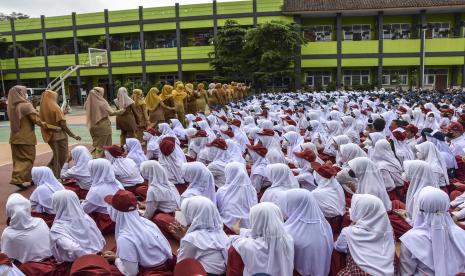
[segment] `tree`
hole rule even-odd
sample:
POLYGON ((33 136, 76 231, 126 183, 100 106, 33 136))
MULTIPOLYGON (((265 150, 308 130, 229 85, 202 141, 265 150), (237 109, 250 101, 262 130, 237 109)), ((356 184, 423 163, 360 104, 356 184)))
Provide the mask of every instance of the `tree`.
POLYGON ((8 18, 21 19, 26 19, 30 17, 29 15, 24 14, 20 12, 12 12, 12 13, 8 15, 9 14, 1 13, 0 11, 0 21, 5 21, 10 19, 8 18))
POLYGON ((293 71, 291 68, 292 62, 300 53, 295 50, 306 42, 301 29, 300 25, 293 23, 286 23, 277 21, 273 21, 259 25, 256 27, 248 30, 245 36, 244 52, 246 63, 246 67, 252 70, 255 82, 263 83, 271 81, 274 89, 274 77, 291 76, 293 71))
POLYGON ((247 31, 244 27, 240 25, 234 20, 227 20, 222 28, 219 29, 217 35, 212 40, 215 50, 214 52, 208 54, 211 59, 210 63, 215 70, 216 75, 215 78, 225 82, 241 80, 244 79, 248 71, 245 65, 244 56, 242 52, 245 43, 244 38, 247 31))

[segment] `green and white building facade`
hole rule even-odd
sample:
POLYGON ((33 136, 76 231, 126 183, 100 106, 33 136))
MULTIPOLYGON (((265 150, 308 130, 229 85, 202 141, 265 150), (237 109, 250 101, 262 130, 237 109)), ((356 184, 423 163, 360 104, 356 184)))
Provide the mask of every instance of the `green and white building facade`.
POLYGON ((301 55, 293 63, 296 78, 280 81, 285 84, 289 82, 297 89, 302 86, 319 87, 331 84, 340 87, 367 85, 390 88, 401 86, 405 88, 410 86, 442 89, 465 86, 465 0, 327 0, 249 0, 229 2, 215 1, 203 4, 160 7, 90 13, 5 21, 0 22, 0 54, 2 74, 7 88, 17 83, 33 87, 43 87, 69 66, 86 63, 88 47, 108 49, 108 67, 81 69, 66 82, 72 103, 77 104, 82 102, 78 92, 80 88, 88 88, 99 85, 108 89, 109 95, 113 95, 112 87, 115 82, 129 79, 136 83, 172 82, 178 79, 188 81, 210 81, 214 74, 209 64, 209 53, 214 51, 209 41, 224 24, 227 19, 233 19, 243 26, 252 26, 270 21, 295 22, 301 24, 308 43, 301 47, 301 55))

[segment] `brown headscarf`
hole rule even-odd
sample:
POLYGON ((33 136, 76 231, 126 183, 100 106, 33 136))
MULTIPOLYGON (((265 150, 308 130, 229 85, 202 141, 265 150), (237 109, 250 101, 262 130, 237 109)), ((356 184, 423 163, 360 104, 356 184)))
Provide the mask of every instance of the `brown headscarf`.
MULTIPOLYGON (((59 125, 59 122, 65 120, 64 113, 60 107, 57 103, 58 94, 55 92, 50 90, 46 90, 46 91, 42 93, 39 113, 40 119, 45 122, 52 125, 57 126, 59 125)), ((41 130, 44 141, 47 142, 51 139, 52 135, 52 130, 46 130, 42 128, 41 130)))
POLYGON ((134 89, 132 93, 132 98, 136 105, 142 105, 146 104, 145 100, 144 99, 142 90, 138 89, 134 89))
POLYGON ((100 87, 95 87, 90 91, 84 106, 87 116, 87 126, 90 128, 94 126, 102 119, 109 116, 113 111, 113 110, 103 96, 104 94, 104 89, 100 87))
POLYGON ((117 104, 120 109, 125 109, 132 104, 134 104, 134 102, 128 95, 127 89, 125 87, 121 87, 118 89, 117 98, 117 104))
POLYGON ((27 101, 27 91, 25 86, 16 85, 9 90, 8 97, 7 101, 8 101, 7 111, 10 122, 10 126, 12 133, 17 133, 20 129, 20 122, 22 117, 26 116, 30 114, 37 114, 37 110, 35 110, 32 104, 27 101))
POLYGON ((152 87, 147 94, 145 99, 146 105, 148 111, 154 111, 159 105, 161 101, 161 99, 159 95, 158 94, 159 92, 157 88, 153 87, 152 87))

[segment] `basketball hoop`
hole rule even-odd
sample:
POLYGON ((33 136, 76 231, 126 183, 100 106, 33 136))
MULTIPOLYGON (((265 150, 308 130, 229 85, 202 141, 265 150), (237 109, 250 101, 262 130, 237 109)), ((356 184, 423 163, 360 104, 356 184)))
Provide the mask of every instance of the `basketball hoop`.
POLYGON ((89 55, 88 60, 88 64, 89 66, 100 67, 104 67, 108 66, 108 59, 107 50, 105 49, 92 48, 88 48, 88 53, 89 55))

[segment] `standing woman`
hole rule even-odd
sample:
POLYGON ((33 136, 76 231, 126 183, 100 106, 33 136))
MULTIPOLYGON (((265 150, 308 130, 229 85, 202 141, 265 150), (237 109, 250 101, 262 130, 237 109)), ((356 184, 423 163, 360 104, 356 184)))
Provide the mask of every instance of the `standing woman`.
POLYGON ((185 86, 185 90, 187 93, 187 99, 186 114, 195 114, 197 111, 197 99, 195 95, 194 94, 194 87, 192 83, 187 83, 185 86))
POLYGON ((207 96, 208 98, 208 105, 210 109, 217 107, 219 104, 218 94, 216 88, 215 90, 215 85, 214 83, 210 83, 207 96))
POLYGON ((137 127, 136 134, 137 140, 138 138, 141 143, 143 140, 143 132, 147 127, 149 123, 148 113, 147 112, 146 103, 144 99, 142 90, 138 89, 134 89, 133 91, 132 98, 134 102, 135 112, 136 110, 135 115, 137 119, 138 122, 137 127))
POLYGON ((175 105, 172 90, 173 92, 173 86, 169 85, 164 85, 160 96, 161 102, 160 104, 163 106, 164 114, 164 122, 168 122, 171 119, 176 118, 176 116, 175 105))
POLYGON ((111 123, 108 116, 113 116, 119 113, 114 111, 107 102, 104 97, 104 89, 100 87, 95 87, 90 91, 84 106, 86 111, 87 119, 87 124, 93 143, 93 149, 91 152, 94 157, 101 157, 103 153, 103 147, 112 145, 112 134, 111 123))
POLYGON ((41 129, 44 142, 47 142, 52 150, 53 155, 52 158, 48 164, 56 178, 60 178, 60 173, 63 166, 66 162, 68 158, 68 136, 69 136, 79 141, 81 137, 75 134, 68 128, 64 114, 57 102, 58 95, 55 91, 47 90, 42 94, 39 115, 40 119, 49 125, 51 125, 62 128, 58 131, 41 129))
POLYGON ((10 129, 11 129, 9 142, 11 147, 13 166, 12 177, 9 184, 15 185, 22 189, 26 189, 29 186, 24 184, 32 181, 31 172, 35 158, 36 152, 35 146, 37 142, 34 130, 34 125, 38 125, 44 128, 52 130, 60 131, 62 128, 49 125, 41 121, 36 110, 30 102, 28 102, 27 97, 26 87, 17 85, 9 89, 7 110, 10 121, 10 129))
POLYGON ((174 89, 172 93, 173 95, 175 110, 177 115, 178 120, 185 126, 185 109, 187 105, 187 98, 188 94, 186 93, 184 85, 182 82, 178 81, 175 85, 175 91, 174 89))
POLYGON ((127 89, 124 87, 120 87, 118 90, 116 105, 121 109, 125 111, 116 117, 116 127, 121 130, 120 139, 120 144, 123 145, 126 143, 126 138, 135 138, 136 134, 137 126, 140 124, 136 115, 137 114, 134 102, 128 95, 127 89))
POLYGON ((207 104, 208 104, 208 99, 207 94, 204 88, 204 84, 203 83, 199 83, 197 86, 197 90, 194 93, 196 98, 197 112, 205 113, 207 104))
POLYGON ((164 121, 165 120, 164 115, 164 109, 161 98, 158 94, 159 92, 157 88, 153 87, 152 87, 147 94, 145 98, 146 108, 148 113, 149 121, 152 126, 164 121))

